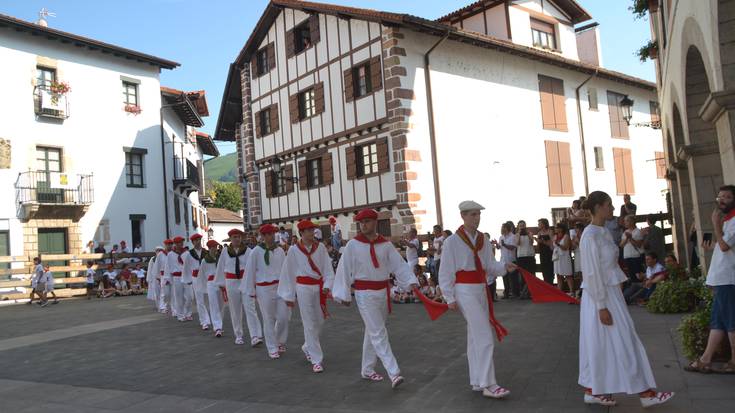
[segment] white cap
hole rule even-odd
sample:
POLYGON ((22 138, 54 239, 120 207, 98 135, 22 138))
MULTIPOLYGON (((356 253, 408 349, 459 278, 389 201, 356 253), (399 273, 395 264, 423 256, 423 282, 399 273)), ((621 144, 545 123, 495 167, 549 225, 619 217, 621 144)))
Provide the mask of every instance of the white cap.
POLYGON ((155 250, 163 250, 165 249, 161 246, 157 246, 156 245, 155 250))
POLYGON ((482 210, 486 209, 483 206, 476 202, 471 200, 466 200, 468 201, 464 201, 459 204, 459 208, 460 212, 468 211, 473 210, 482 210))

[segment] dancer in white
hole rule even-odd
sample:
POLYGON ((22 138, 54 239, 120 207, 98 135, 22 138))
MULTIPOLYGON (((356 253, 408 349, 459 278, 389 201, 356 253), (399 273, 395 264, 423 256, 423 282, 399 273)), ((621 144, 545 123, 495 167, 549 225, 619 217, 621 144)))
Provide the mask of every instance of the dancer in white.
POLYGON ((159 305, 159 311, 164 314, 167 314, 172 308, 171 302, 172 290, 172 282, 171 277, 166 275, 167 257, 171 251, 173 246, 173 242, 170 238, 163 241, 164 249, 157 259, 160 260, 158 266, 158 274, 160 278, 159 305))
POLYGON ((366 209, 359 212, 354 218, 359 224, 361 233, 347 243, 338 266, 332 291, 333 298, 349 306, 352 299, 351 291, 354 287, 357 306, 365 325, 362 361, 362 378, 373 381, 380 381, 384 378, 374 370, 378 356, 387 371, 394 389, 404 381, 390 345, 385 324, 390 308, 390 275, 394 274, 399 287, 410 290, 418 286, 418 280, 392 244, 376 232, 378 215, 375 210, 366 209))
POLYGON ((171 300, 172 316, 176 317, 181 322, 190 321, 191 317, 187 318, 185 311, 186 301, 184 283, 182 279, 184 267, 183 254, 186 252, 184 248, 184 238, 180 236, 176 236, 172 241, 174 245, 173 250, 166 256, 166 266, 164 278, 171 280, 172 286, 172 296, 171 300))
POLYGON ((275 234, 279 229, 273 225, 267 224, 261 226, 259 231, 263 238, 263 242, 259 243, 251 252, 247 262, 247 276, 240 290, 249 297, 257 297, 257 301, 263 317, 263 326, 266 348, 271 359, 278 359, 286 350, 286 344, 288 333, 288 324, 291 314, 291 309, 287 306, 285 301, 279 297, 277 292, 280 275, 285 259, 285 252, 275 241, 275 234))
POLYGON ((484 397, 499 399, 508 396, 510 391, 498 385, 496 380, 493 356, 495 336, 501 339, 506 334, 504 328, 495 320, 491 295, 488 284, 496 278, 516 269, 513 263, 506 264, 496 261, 491 244, 478 229, 483 207, 474 201, 463 201, 459 206, 461 217, 464 223, 457 231, 445 240, 442 246, 441 265, 439 271, 439 284, 449 309, 455 310, 459 309, 467 322, 467 353, 469 368, 470 384, 474 391, 481 391, 484 397))
POLYGON ((278 285, 278 294, 286 303, 289 307, 293 307, 297 297, 304 330, 304 336, 305 342, 302 348, 307 360, 312 364, 312 372, 317 373, 323 372, 323 354, 320 342, 320 336, 324 321, 327 316, 326 299, 334 279, 334 273, 331 261, 325 246, 315 240, 314 230, 319 227, 310 221, 301 221, 296 225, 302 238, 300 242, 290 247, 280 275, 280 281, 278 285))
POLYGON ((217 268, 217 263, 220 253, 220 244, 215 240, 209 240, 207 243, 208 250, 204 252, 200 265, 198 277, 206 282, 207 299, 209 306, 209 313, 214 333, 216 337, 222 337, 223 333, 223 316, 226 292, 224 288, 217 285, 215 279, 217 268))
POLYGON ((409 232, 408 238, 405 242, 406 251, 405 249, 406 260, 409 270, 413 273, 416 266, 419 262, 419 257, 420 241, 417 235, 417 231, 415 228, 411 228, 409 232))
POLYGON ((203 256, 207 251, 203 249, 201 244, 202 234, 194 234, 190 238, 193 247, 183 254, 184 264, 184 274, 182 278, 185 290, 185 299, 184 310, 187 321, 192 319, 192 300, 196 303, 198 316, 202 330, 208 330, 211 323, 206 301, 207 289, 206 285, 207 283, 206 276, 199 277, 200 267, 203 256))
POLYGON ((155 255, 148 261, 148 270, 146 279, 148 286, 147 295, 147 299, 153 301, 155 311, 159 311, 159 299, 161 287, 159 267, 162 261, 159 257, 162 253, 164 249, 160 246, 155 247, 155 255))
POLYGON ((612 200, 605 192, 595 191, 589 195, 583 207, 592 213, 592 223, 583 232, 579 248, 582 256, 583 290, 580 312, 579 361, 580 370, 578 383, 586 389, 584 396, 584 403, 611 406, 617 405, 611 393, 639 394, 641 403, 645 407, 663 403, 674 396, 674 392, 658 392, 653 390, 656 386, 646 352, 636 332, 621 290, 620 284, 627 279, 618 264, 619 250, 611 235, 604 227, 604 223, 612 213, 612 200))

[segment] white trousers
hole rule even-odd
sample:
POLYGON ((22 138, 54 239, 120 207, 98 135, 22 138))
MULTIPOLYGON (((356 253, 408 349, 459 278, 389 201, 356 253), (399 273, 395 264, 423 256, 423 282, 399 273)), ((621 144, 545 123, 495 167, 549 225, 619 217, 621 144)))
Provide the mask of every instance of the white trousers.
POLYGON ((251 340, 256 337, 263 338, 263 330, 260 318, 257 311, 256 299, 244 293, 240 293, 242 297, 242 304, 245 314, 246 321, 251 340))
POLYGON ((159 303, 159 310, 163 311, 168 310, 171 306, 171 298, 172 288, 171 281, 162 278, 160 281, 161 287, 160 286, 159 303))
POLYGON ((310 355, 312 364, 321 364, 323 360, 323 354, 320 342, 320 336, 324 322, 324 317, 320 305, 320 292, 319 285, 309 285, 297 284, 296 289, 296 294, 300 313, 304 330, 304 336, 305 342, 301 349, 310 355))
POLYGON ((226 279, 226 290, 228 298, 228 305, 234 334, 236 338, 243 338, 243 329, 242 320, 243 310, 242 295, 239 289, 242 280, 234 279, 226 279))
POLYGON ((212 326, 215 331, 223 329, 223 315, 225 307, 223 294, 218 286, 212 282, 207 282, 207 292, 209 308, 209 313, 211 320, 212 326))
POLYGON ((183 283, 180 277, 173 277, 173 285, 172 289, 173 291, 172 304, 173 314, 180 319, 191 316, 192 312, 191 305, 193 297, 192 285, 183 283))
POLYGON ((496 384, 495 370, 493 358, 495 335, 494 329, 489 321, 487 295, 484 284, 455 284, 455 296, 457 304, 467 323, 467 354, 469 366, 470 385, 485 388, 496 384))
MULTIPOLYGON (((207 304, 207 291, 192 288, 194 295, 198 316, 201 326, 207 326, 211 324, 209 312, 207 304)), ((188 312, 191 314, 191 311, 188 312)))
POLYGON ((256 293, 257 299, 263 318, 263 323, 264 337, 268 353, 278 353, 278 346, 286 343, 288 334, 288 324, 291 314, 291 309, 287 307, 285 301, 278 296, 277 291, 278 284, 256 287, 256 293))
POLYGON ((388 315, 386 292, 384 288, 381 290, 361 290, 355 291, 355 300, 360 314, 365 325, 362 360, 362 376, 368 376, 375 373, 375 365, 379 357, 391 380, 399 375, 400 371, 389 342, 387 329, 385 324, 388 315))
POLYGON ((147 299, 153 301, 155 310, 159 310, 159 299, 161 287, 160 284, 160 280, 156 279, 148 285, 147 299))

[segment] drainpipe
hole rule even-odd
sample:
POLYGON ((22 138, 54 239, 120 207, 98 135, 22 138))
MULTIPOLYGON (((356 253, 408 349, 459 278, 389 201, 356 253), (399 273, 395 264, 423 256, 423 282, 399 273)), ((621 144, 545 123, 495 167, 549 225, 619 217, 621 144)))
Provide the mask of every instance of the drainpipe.
POLYGON ((430 63, 429 54, 449 37, 449 32, 446 32, 443 37, 436 42, 424 55, 425 79, 425 84, 427 99, 427 109, 428 115, 430 144, 435 197, 435 205, 437 217, 437 224, 443 227, 443 223, 441 201, 441 197, 438 166, 435 127, 433 108, 433 99, 431 86, 430 63))
POLYGON ((164 201, 164 212, 165 222, 166 238, 170 238, 170 228, 168 212, 168 201, 166 164, 165 147, 165 136, 163 122, 163 111, 165 107, 170 107, 170 105, 164 105, 162 104, 159 110, 160 120, 160 133, 162 160, 163 175, 164 201))
POLYGON ((576 104, 578 119, 578 124, 581 147, 581 151, 583 163, 583 170, 585 194, 586 195, 590 194, 589 185, 587 161, 582 114, 580 96, 580 89, 598 74, 599 69, 596 68, 594 72, 575 89, 576 104))

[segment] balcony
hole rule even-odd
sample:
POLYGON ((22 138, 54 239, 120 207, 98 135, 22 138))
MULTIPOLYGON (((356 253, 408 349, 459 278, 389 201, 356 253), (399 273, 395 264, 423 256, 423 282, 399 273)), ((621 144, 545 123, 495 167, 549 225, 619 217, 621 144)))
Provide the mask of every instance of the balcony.
POLYGON ((39 117, 62 120, 69 118, 69 106, 66 94, 57 94, 52 92, 49 86, 35 86, 33 93, 35 114, 39 117))
POLYGON ((186 193, 187 196, 193 192, 199 191, 200 187, 199 172, 197 167, 190 161, 179 157, 174 157, 174 187, 182 193, 186 193))
POLYGON ((40 171, 27 171, 19 174, 15 184, 16 200, 16 205, 19 218, 25 221, 32 219, 70 219, 77 221, 86 213, 94 198, 93 181, 93 176, 60 172, 40 171))

